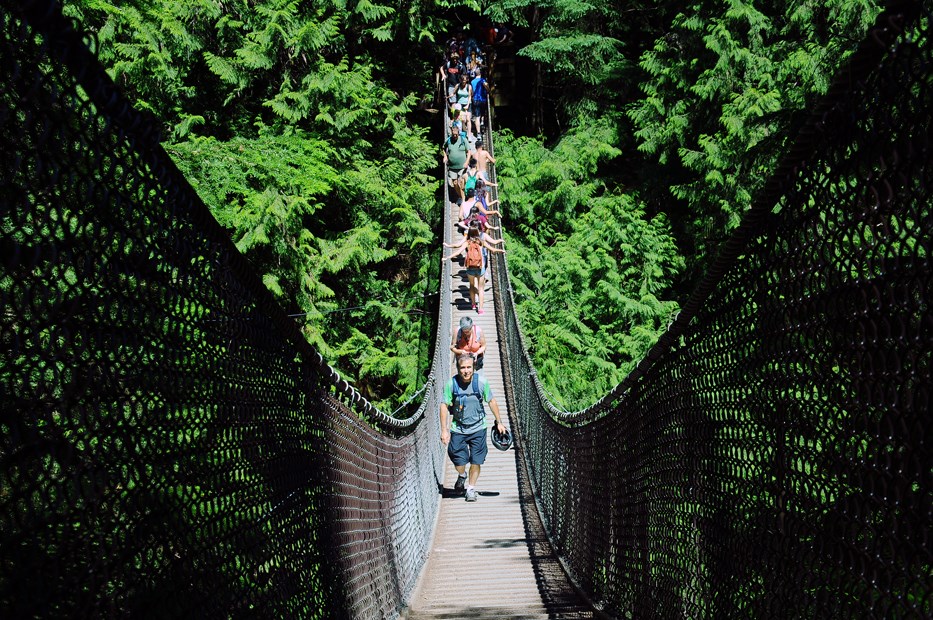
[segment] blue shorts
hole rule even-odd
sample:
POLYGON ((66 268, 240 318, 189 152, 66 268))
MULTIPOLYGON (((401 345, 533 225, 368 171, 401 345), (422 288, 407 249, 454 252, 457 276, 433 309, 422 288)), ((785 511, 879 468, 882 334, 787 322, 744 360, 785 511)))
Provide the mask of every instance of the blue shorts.
POLYGON ((455 466, 461 466, 470 463, 479 465, 483 464, 488 452, 487 440, 486 439, 487 430, 485 428, 470 434, 451 433, 447 450, 449 458, 455 466))
POLYGON ((484 269, 481 267, 470 267, 466 269, 466 271, 468 276, 472 276, 477 277, 484 275, 484 269))

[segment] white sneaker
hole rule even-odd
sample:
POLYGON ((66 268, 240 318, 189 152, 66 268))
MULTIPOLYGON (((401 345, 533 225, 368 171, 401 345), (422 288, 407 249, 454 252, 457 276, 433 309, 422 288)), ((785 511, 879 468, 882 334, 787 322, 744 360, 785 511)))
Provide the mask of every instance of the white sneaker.
POLYGON ((473 502, 477 501, 477 493, 475 489, 471 488, 466 490, 465 501, 469 502, 473 502))

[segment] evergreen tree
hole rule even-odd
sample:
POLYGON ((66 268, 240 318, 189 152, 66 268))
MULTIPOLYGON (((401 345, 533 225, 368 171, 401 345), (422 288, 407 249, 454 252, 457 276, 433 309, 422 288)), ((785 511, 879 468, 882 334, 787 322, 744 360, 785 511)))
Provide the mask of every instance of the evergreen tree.
POLYGON ((646 1, 590 3, 579 0, 560 0, 544 3, 527 0, 508 0, 492 4, 487 12, 495 20, 512 23, 521 28, 527 40, 517 54, 534 61, 532 112, 535 116, 533 127, 537 132, 552 133, 555 127, 543 108, 550 103, 558 123, 565 126, 581 115, 616 114, 637 90, 638 59, 644 49, 652 44, 657 33, 669 20, 668 15, 676 5, 646 1))
POLYGON ((620 153, 612 144, 617 140, 614 126, 606 121, 582 124, 569 132, 551 149, 537 139, 516 138, 506 131, 500 132, 498 145, 499 181, 509 191, 502 194, 508 226, 509 269, 516 295, 519 318, 543 383, 557 401, 569 409, 579 409, 596 400, 623 379, 667 327, 678 305, 665 297, 671 282, 683 266, 664 214, 649 219, 637 195, 624 192, 601 174, 600 166, 620 153))
POLYGON ((294 315, 311 342, 368 398, 389 408, 424 381, 425 358, 420 321, 434 318, 419 311, 437 283, 427 279, 436 244, 433 227, 439 216, 435 194, 436 148, 409 119, 419 96, 414 87, 430 93, 433 58, 418 46, 438 23, 435 4, 308 2, 294 0, 218 3, 208 0, 180 3, 169 0, 133 0, 119 4, 96 0, 72 0, 65 9, 96 33, 99 57, 138 107, 152 111, 163 124, 167 150, 288 312, 294 315), (402 89, 386 81, 388 65, 419 68, 409 72, 402 89), (412 51, 400 60, 387 52, 406 42, 412 51))
POLYGON ((674 18, 668 33, 658 38, 653 48, 643 54, 640 64, 646 75, 640 84, 644 97, 632 103, 628 113, 635 126, 639 150, 655 159, 660 166, 652 176, 662 181, 685 210, 675 215, 684 219, 695 248, 694 262, 703 266, 727 233, 737 226, 756 191, 765 183, 792 135, 798 119, 826 90, 834 73, 871 24, 879 9, 873 0, 847 0, 778 2, 761 0, 706 0, 695 3, 674 18))

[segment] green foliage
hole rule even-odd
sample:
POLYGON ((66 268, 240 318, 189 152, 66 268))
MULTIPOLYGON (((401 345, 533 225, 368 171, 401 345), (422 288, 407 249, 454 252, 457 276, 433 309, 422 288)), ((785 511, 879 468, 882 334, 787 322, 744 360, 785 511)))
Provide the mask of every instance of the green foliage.
MULTIPOLYGON (((544 3, 527 0, 505 0, 487 8, 489 16, 521 26, 528 41, 518 53, 536 62, 530 73, 536 97, 529 115, 536 131, 552 134, 557 125, 572 126, 580 116, 615 118, 620 136, 612 144, 623 152, 613 175, 618 183, 639 189, 651 212, 668 212, 683 253, 689 258, 691 280, 699 277, 720 243, 736 225, 775 166, 804 113, 827 89, 833 74, 859 41, 880 10, 878 0, 793 0, 694 0, 684 3, 628 2, 591 3, 579 0, 556 0, 544 3), (552 101, 555 110, 544 109, 552 101)), ((687 293, 690 283, 678 285, 687 293)))
POLYGON ((437 213, 435 190, 436 149, 409 119, 418 97, 411 84, 429 89, 433 64, 413 53, 400 64, 416 65, 422 80, 399 85, 389 82, 381 45, 426 38, 422 29, 437 23, 434 7, 369 0, 311 3, 290 0, 220 3, 210 0, 179 3, 163 0, 133 0, 118 4, 99 0, 73 0, 65 10, 96 32, 100 58, 138 106, 154 112, 164 125, 168 151, 282 305, 295 316, 306 336, 367 398, 389 409, 423 382, 424 355, 422 322, 434 317, 420 311, 436 282, 428 282, 437 213))
POLYGON ((551 149, 538 140, 515 137, 505 130, 497 137, 499 179, 505 189, 502 203, 510 224, 508 238, 510 276, 517 295, 519 317, 543 384, 568 409, 582 408, 608 391, 630 372, 668 324, 678 305, 664 298, 672 280, 683 266, 664 214, 648 219, 638 197, 610 185, 600 174, 599 167, 620 154, 613 144, 617 138, 612 124, 605 122, 585 123, 568 133, 551 149))
POLYGON ((669 10, 665 4, 640 0, 623 2, 592 2, 577 0, 555 0, 544 3, 528 0, 507 0, 492 4, 486 11, 493 19, 519 25, 525 29, 530 40, 518 53, 538 63, 540 68, 534 79, 548 98, 558 101, 557 113, 561 118, 572 120, 581 112, 610 111, 618 109, 637 80, 637 61, 644 48, 652 44, 669 10))
POLYGON ((307 337, 341 370, 357 380, 360 391, 378 402, 385 398, 396 398, 419 383, 407 343, 417 338, 418 327, 404 311, 420 299, 434 236, 429 223, 434 216, 434 184, 425 171, 434 165, 432 150, 422 132, 409 129, 399 133, 381 164, 359 157, 348 162, 353 168, 336 168, 337 153, 329 143, 300 131, 282 134, 264 126, 254 138, 241 137, 222 142, 214 138, 194 138, 168 147, 220 223, 231 230, 233 241, 263 275, 264 282, 290 311, 302 315, 298 319, 307 337), (369 296, 405 297, 392 323, 383 323, 367 306, 369 296), (400 355, 400 360, 372 374, 364 353, 375 347, 385 356, 400 355), (384 380, 386 368, 397 368, 394 387, 384 380), (361 306, 365 311, 346 314, 342 308, 361 306), (373 334, 369 343, 360 340, 363 333, 373 334), (369 372, 378 385, 366 382, 369 372))
POLYGON ((326 209, 325 200, 337 183, 340 174, 328 163, 335 155, 326 143, 299 133, 285 136, 266 130, 253 139, 237 138, 223 142, 213 138, 196 138, 170 146, 169 150, 222 225, 231 230, 234 242, 255 264, 269 267, 262 277, 280 298, 294 304, 299 311, 315 313, 315 302, 334 294, 318 280, 325 261, 307 223, 320 220, 320 211, 326 209), (302 278, 289 277, 293 273, 305 274, 302 278))
POLYGON ((521 50, 521 54, 547 65, 554 72, 571 73, 584 83, 591 85, 602 85, 612 76, 613 72, 626 65, 620 53, 623 44, 618 39, 592 34, 575 34, 568 36, 553 36, 526 46, 521 50))
POLYGON ((430 31, 447 23, 434 14, 435 3, 379 3, 371 1, 306 3, 295 0, 220 3, 210 0, 180 3, 169 0, 129 0, 121 4, 97 0, 66 0, 65 11, 96 32, 100 57, 116 81, 128 91, 137 106, 153 111, 169 127, 176 128, 174 138, 184 137, 191 128, 184 120, 191 114, 204 118, 204 132, 228 136, 250 133, 252 121, 261 117, 266 124, 302 122, 309 116, 334 127, 334 134, 358 128, 367 111, 379 109, 387 120, 409 111, 413 96, 399 97, 389 85, 375 78, 397 66, 415 65, 422 78, 405 86, 427 87, 432 71, 428 59, 412 53, 396 64, 390 50, 406 40, 414 43, 431 39, 430 31), (359 87, 366 82, 371 90, 359 87))
POLYGON ((780 2, 731 0, 695 2, 674 18, 669 32, 642 55, 640 64, 646 75, 640 84, 644 97, 632 103, 627 113, 634 124, 639 151, 657 159, 662 171, 652 177, 666 181, 673 196, 687 204, 689 232, 698 250, 696 260, 704 263, 726 233, 738 225, 756 190, 762 186, 782 154, 798 115, 812 105, 818 96, 826 92, 832 76, 878 13, 877 3, 870 0, 849 0, 780 2))
MULTIPOLYGON (((71 0, 66 9, 96 31, 100 56, 138 104, 162 118, 172 153, 238 245, 253 261, 267 286, 299 319, 310 340, 373 399, 393 398, 417 380, 404 343, 423 333, 409 319, 415 301, 401 301, 391 330, 370 302, 421 299, 426 292, 434 212, 433 149, 407 119, 417 99, 404 72, 423 74, 420 84, 427 92, 432 67, 417 45, 447 28, 443 12, 461 5, 443 0, 404 3, 382 0, 308 3, 292 0, 220 3, 202 0, 181 4, 164 0, 71 0), (380 373, 376 368, 395 368, 396 387, 380 373)), ((542 96, 555 99, 572 129, 550 149, 536 139, 507 137, 501 151, 509 232, 528 252, 513 248, 517 279, 536 300, 522 310, 536 329, 535 349, 559 360, 576 351, 593 358, 587 377, 632 365, 672 312, 661 300, 682 268, 666 229, 672 225, 697 274, 722 238, 737 222, 781 154, 797 115, 828 87, 830 77, 878 11, 873 0, 793 0, 694 0, 688 4, 507 0, 487 7, 488 16, 525 27, 531 41, 519 53, 539 64, 542 96), (544 300, 571 313, 545 329, 544 300), (623 238, 600 226, 606 220, 620 225, 623 238), (600 291, 606 308, 580 295, 600 291), (592 247, 591 237, 613 240, 592 247)))

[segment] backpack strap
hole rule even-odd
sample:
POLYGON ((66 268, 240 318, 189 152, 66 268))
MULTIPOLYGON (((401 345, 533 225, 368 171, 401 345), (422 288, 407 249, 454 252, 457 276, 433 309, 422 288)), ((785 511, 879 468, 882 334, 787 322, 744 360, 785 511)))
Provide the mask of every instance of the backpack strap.
POLYGON ((476 396, 482 404, 482 392, 480 391, 479 380, 479 375, 475 372, 471 381, 471 392, 467 392, 461 389, 456 377, 451 377, 452 385, 452 389, 454 400, 454 406, 456 406, 458 397, 469 396, 476 396))
MULTIPOLYGON (((474 324, 473 329, 472 338, 466 344, 471 344, 475 341, 478 345, 480 339, 482 336, 482 331, 479 325, 474 324)), ((461 344, 463 336, 463 330, 460 328, 458 328, 456 339, 457 345, 461 344)))
POLYGON ((474 372, 471 383, 471 386, 473 391, 473 395, 477 397, 482 405, 482 395, 479 388, 479 375, 475 372, 474 372))
POLYGON ((482 394, 479 390, 478 374, 474 373, 471 383, 471 388, 472 392, 467 392, 461 389, 456 377, 451 377, 452 385, 452 414, 455 421, 458 421, 458 415, 462 413, 461 399, 472 395, 478 399, 481 407, 483 402, 482 398, 482 394))

